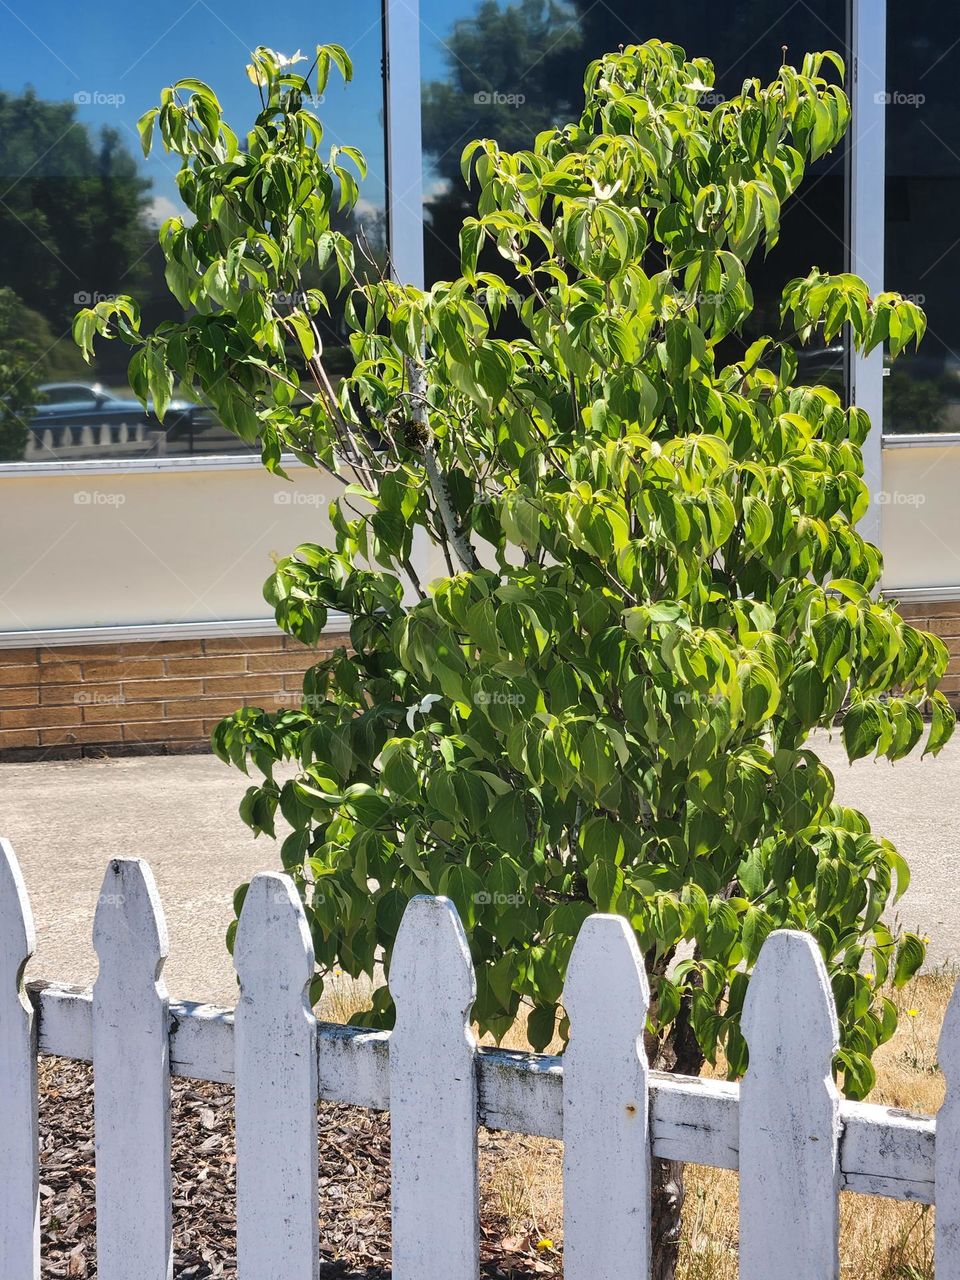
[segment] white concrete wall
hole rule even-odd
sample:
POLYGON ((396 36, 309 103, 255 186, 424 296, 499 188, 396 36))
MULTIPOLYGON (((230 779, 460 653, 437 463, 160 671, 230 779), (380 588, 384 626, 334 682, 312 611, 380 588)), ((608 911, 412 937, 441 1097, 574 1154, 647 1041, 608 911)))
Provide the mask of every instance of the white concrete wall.
MULTIPOLYGON (((327 508, 338 486, 323 473, 300 467, 291 468, 292 483, 269 476, 260 466, 205 462, 159 470, 122 464, 69 470, 0 468, 0 635, 49 629, 269 620, 273 614, 262 598, 262 586, 276 559, 304 541, 327 542, 331 537, 327 508)), ((882 533, 886 591, 960 588, 960 437, 927 438, 921 443, 887 445, 883 450, 882 533)), ((443 569, 440 564, 427 566, 422 555, 416 555, 426 580, 443 569)))
POLYGON ((138 470, 122 465, 110 469, 0 473, 0 633, 56 628, 266 619, 273 613, 262 597, 262 586, 276 560, 304 541, 329 542, 331 537, 327 508, 338 485, 323 473, 300 467, 291 470, 292 483, 271 476, 259 466, 181 467, 169 470, 138 470))
POLYGON ((881 492, 881 543, 885 558, 884 589, 890 591, 947 588, 960 588, 960 438, 951 437, 946 444, 928 437, 921 443, 886 445, 883 452, 883 488, 881 492))

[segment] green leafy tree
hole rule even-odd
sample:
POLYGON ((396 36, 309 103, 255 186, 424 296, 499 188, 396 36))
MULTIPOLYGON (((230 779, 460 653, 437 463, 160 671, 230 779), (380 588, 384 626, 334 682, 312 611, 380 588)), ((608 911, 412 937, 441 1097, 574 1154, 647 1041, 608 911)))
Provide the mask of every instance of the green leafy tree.
POLYGON ((54 326, 68 325, 76 308, 76 293, 112 293, 141 282, 135 269, 152 239, 143 219, 151 183, 139 175, 136 163, 115 129, 88 130, 76 117, 77 107, 73 102, 50 102, 29 90, 20 96, 0 92, 0 169, 7 187, 0 213, 0 275, 30 307, 43 313, 54 326))
POLYGON ((45 370, 45 356, 50 344, 50 333, 42 317, 26 308, 13 290, 3 286, 0 290, 0 461, 19 461, 23 459, 29 433, 29 419, 40 396, 37 386, 45 370))
MULTIPOLYGON (((305 76, 264 48, 250 67, 263 108, 241 149, 206 84, 182 80, 140 124, 148 147, 154 127, 181 163, 180 191, 196 222, 169 221, 161 231, 169 283, 191 318, 144 335, 132 300, 103 303, 78 315, 74 333, 88 355, 98 333, 131 344, 130 384, 161 408, 176 376, 280 472, 283 449, 344 483, 331 509, 335 546, 303 545, 280 564, 265 589, 283 629, 313 645, 333 608, 350 618, 350 644, 308 671, 301 710, 243 709, 217 727, 213 746, 224 759, 260 775, 241 805, 250 827, 272 835, 278 808, 290 827, 280 858, 301 892, 317 952, 315 999, 334 964, 355 976, 387 968, 404 905, 418 892, 449 894, 467 926, 479 982, 474 1018, 499 1037, 522 1015, 534 1049, 567 1034, 560 991, 579 925, 594 910, 619 912, 632 922, 654 984, 648 1050, 658 1066, 693 1073, 722 1053, 732 1078, 747 1067, 739 1019, 754 960, 771 928, 803 927, 818 940, 832 977, 842 1032, 836 1069, 849 1096, 862 1097, 872 1085, 871 1053, 895 1031, 896 1007, 879 989, 917 972, 924 944, 884 923, 885 909, 908 882, 905 861, 860 813, 834 803, 834 780, 809 743, 812 730, 842 721, 848 756, 903 757, 927 734, 928 753, 947 742, 955 719, 937 685, 948 660, 943 642, 910 626, 876 593, 882 557, 856 530, 869 504, 860 449, 870 422, 828 387, 797 385, 794 350, 763 337, 732 365, 717 359, 717 345, 746 322, 753 304, 744 266, 778 239, 781 211, 813 162, 840 141, 850 116, 837 55, 816 54, 714 107, 699 106, 714 77, 709 63, 655 40, 600 59, 587 68, 583 115, 513 154, 486 140, 469 144, 462 163, 479 185, 478 215, 461 228, 462 275, 425 292, 387 278, 359 281, 349 241, 329 228, 335 206, 355 200, 359 153, 339 146, 322 158, 322 125, 304 103, 310 87, 322 94, 332 62, 350 75, 342 49, 323 46, 305 76), (341 273, 355 365, 334 393, 318 338, 319 290, 288 306, 305 271, 335 260, 341 273), (496 246, 516 284, 476 267, 482 245, 496 246), (430 543, 438 576, 427 584, 414 565, 414 538, 430 543), (511 342, 490 335, 506 309, 524 328, 511 342), (297 763, 292 780, 274 777, 280 761, 297 763)), ((849 331, 861 351, 887 341, 893 356, 924 332, 922 312, 894 294, 871 296, 859 278, 816 271, 785 286, 783 308, 801 343, 849 331)), ((676 1255, 677 1170, 662 1167, 657 1188, 658 1276, 671 1275, 676 1255)), ((359 1021, 387 1026, 393 1014, 386 985, 359 1021)))

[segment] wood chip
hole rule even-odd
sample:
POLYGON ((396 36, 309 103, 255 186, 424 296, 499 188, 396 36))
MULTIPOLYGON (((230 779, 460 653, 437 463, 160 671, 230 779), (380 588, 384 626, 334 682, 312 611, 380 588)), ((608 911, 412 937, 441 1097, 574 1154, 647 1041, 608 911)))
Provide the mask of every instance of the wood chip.
MULTIPOLYGON (((235 1165, 232 1090, 222 1085, 177 1079, 172 1082, 172 1189, 175 1280, 236 1280, 235 1165)), ((359 1108, 323 1103, 318 1110, 320 1213, 318 1224, 322 1280, 390 1280, 390 1169, 389 1116, 359 1108)), ((89 1065, 43 1056, 39 1062, 40 1104, 41 1222, 42 1280, 96 1280, 95 1209, 92 1072, 89 1065)), ((536 1254, 531 1234, 507 1233, 507 1223, 483 1208, 481 1224, 482 1280, 531 1280, 535 1277, 563 1277, 559 1261, 536 1254)), ((481 1133, 482 1161, 500 1162, 507 1153, 503 1134, 489 1140, 481 1133)))

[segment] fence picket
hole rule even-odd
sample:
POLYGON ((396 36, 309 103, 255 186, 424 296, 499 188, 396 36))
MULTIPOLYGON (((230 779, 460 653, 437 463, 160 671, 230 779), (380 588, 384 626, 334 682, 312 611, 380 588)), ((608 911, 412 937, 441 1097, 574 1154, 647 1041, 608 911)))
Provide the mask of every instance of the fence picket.
POLYGON ((396 940, 389 971, 389 984, 398 1011, 389 1049, 392 1166, 393 1280, 424 1280, 425 1276, 451 1280, 476 1280, 479 1266, 478 1225, 476 1043, 468 1019, 476 991, 475 974, 462 924, 450 899, 420 896, 408 903, 396 940))
POLYGON ((0 1240, 0 1276, 21 1277, 25 1280, 40 1280, 36 1028, 33 1008, 24 992, 23 968, 35 950, 35 930, 28 896, 12 846, 0 837, 0 1117, 0 1240))
POLYGON ((809 935, 783 929, 770 934, 763 947, 747 992, 742 1023, 751 1058, 740 1092, 740 1280, 837 1280, 839 1273, 839 1095, 832 1078, 832 1060, 838 1044, 838 1024, 826 969, 818 947, 809 935))
POLYGON ((170 1280, 172 1276, 169 1045, 168 995, 160 973, 169 948, 161 905, 149 866, 140 859, 114 859, 108 865, 95 915, 93 939, 100 966, 93 992, 92 1035, 93 1045, 97 1230, 97 1271, 99 1280, 170 1280))
POLYGON ((564 1274, 568 1280, 644 1280, 650 1273, 650 1165, 647 1061, 642 1039, 649 1000, 648 984, 634 932, 622 917, 594 914, 583 923, 570 960, 563 998, 571 1026, 570 1040, 563 1056, 564 1202, 564 1274))
POLYGON ((318 1273, 317 1098, 316 1024, 306 991, 314 972, 314 952, 303 908, 292 881, 284 875, 263 872, 252 879, 243 905, 234 948, 234 963, 241 984, 235 1016, 235 1085, 237 1172, 237 1258, 240 1280, 315 1280, 318 1273))
POLYGON ((954 988, 945 1016, 938 1045, 938 1060, 946 1081, 946 1095, 936 1119, 935 1156, 935 1274, 938 1280, 960 1280, 960 982, 954 988))

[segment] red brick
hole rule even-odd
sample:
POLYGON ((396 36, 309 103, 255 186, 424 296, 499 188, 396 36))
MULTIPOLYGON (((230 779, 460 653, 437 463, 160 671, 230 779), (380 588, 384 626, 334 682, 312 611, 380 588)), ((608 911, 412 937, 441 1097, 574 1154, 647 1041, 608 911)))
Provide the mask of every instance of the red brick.
POLYGON ((19 747, 32 747, 39 746, 39 734, 37 730, 14 729, 8 730, 0 729, 0 750, 19 747))
POLYGON ((105 745, 118 744, 122 741, 120 727, 116 725, 78 725, 66 728, 50 729, 41 730, 40 737, 41 745, 46 746, 85 744, 100 744, 105 745))
POLYGON ((106 660, 112 658, 117 652, 119 646, 112 644, 87 644, 40 647, 39 658, 41 664, 57 664, 67 661, 78 661, 89 658, 106 660))
POLYGON ((39 667, 39 680, 43 685, 62 684, 79 685, 84 677, 80 663, 62 663, 39 667))
POLYGON ((204 740, 206 736, 201 719, 175 721, 159 720, 143 723, 124 724, 122 728, 123 742, 156 742, 160 743, 170 740, 204 740))
POLYGON ((287 653, 275 655, 252 656, 247 660, 250 672, 273 672, 304 671, 315 665, 320 657, 313 651, 303 650, 300 654, 294 653, 287 653))
POLYGON ((164 677, 159 679, 149 680, 124 680, 123 685, 124 695, 132 701, 161 700, 192 695, 201 695, 205 684, 201 679, 179 679, 171 677, 164 677))
POLYGON ((0 688, 0 707, 24 707, 37 705, 40 700, 40 690, 33 686, 26 687, 0 688))
POLYGON ((38 684, 39 667, 35 665, 18 664, 0 667, 0 687, 7 687, 33 685, 38 684))
POLYGON ((169 701, 164 703, 164 717, 170 719, 180 719, 199 716, 227 715, 238 709, 238 699, 232 696, 223 698, 206 697, 194 699, 169 701))
POLYGON ((166 663, 166 674, 173 676, 204 677, 219 674, 238 674, 245 671, 247 659, 243 655, 214 657, 202 656, 197 658, 169 659, 166 663))
POLYGON ((230 655, 271 651, 282 652, 285 637, 281 634, 268 635, 225 637, 210 638, 203 641, 204 651, 211 655, 230 655))
POLYGON ((108 683, 98 684, 91 684, 43 686, 40 691, 40 701, 42 705, 83 705, 98 701, 121 698, 121 686, 117 683, 108 683))
POLYGON ((162 658, 136 660, 117 660, 100 662, 87 659, 83 664, 83 678, 89 681, 146 678, 158 678, 164 676, 164 664, 162 658))
POLYGON ((157 718, 160 709, 159 704, 151 702, 134 703, 124 702, 119 704, 105 703, 92 703, 82 707, 83 723, 117 724, 135 720, 148 720, 157 718))
POLYGON ((39 707, 35 706, 23 709, 0 710, 0 728, 31 728, 67 726, 80 723, 81 717, 80 708, 72 706, 39 707))
POLYGON ((38 660, 38 650, 34 647, 16 647, 14 648, 0 648, 0 666, 35 664, 38 660))
POLYGON ((125 643, 118 647, 119 653, 123 658, 136 660, 150 658, 162 658, 195 656, 202 653, 202 642, 199 638, 178 640, 125 643))
POLYGON ((283 688, 283 677, 266 674, 254 675, 243 675, 215 677, 202 681, 204 693, 211 695, 234 695, 247 696, 254 693, 280 692, 283 688))
POLYGON ((960 614, 960 601, 955 602, 935 601, 906 601, 898 604, 898 612, 909 621, 920 619, 928 620, 934 618, 941 617, 945 618, 960 614))

